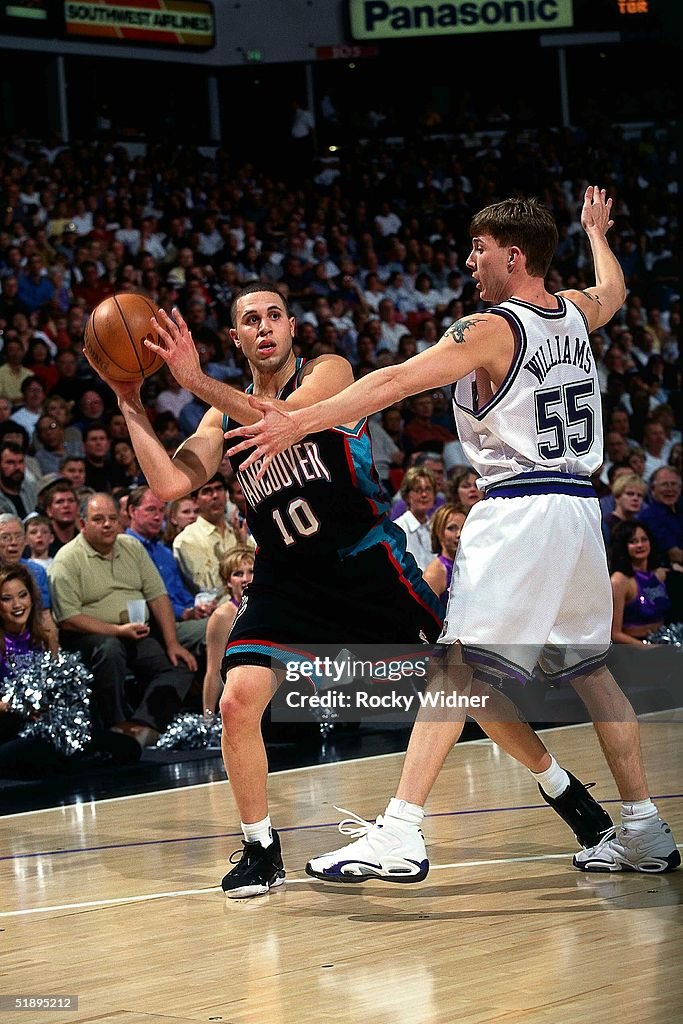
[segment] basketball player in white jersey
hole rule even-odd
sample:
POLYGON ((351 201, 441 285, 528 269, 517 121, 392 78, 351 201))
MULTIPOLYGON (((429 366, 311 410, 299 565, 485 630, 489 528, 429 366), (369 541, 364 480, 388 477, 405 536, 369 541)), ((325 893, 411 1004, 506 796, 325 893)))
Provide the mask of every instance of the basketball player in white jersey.
MULTIPOLYGON (((511 199, 483 209, 471 222, 472 249, 467 262, 483 301, 492 306, 455 322, 434 347, 403 363, 375 371, 332 398, 293 412, 252 400, 264 419, 232 433, 247 438, 231 450, 237 452, 257 446, 245 463, 267 465, 272 457, 308 434, 361 418, 420 392, 452 383, 457 434, 487 496, 471 510, 462 532, 441 644, 450 644, 447 673, 464 694, 474 674, 508 676, 524 682, 538 664, 551 679, 569 681, 587 707, 622 800, 621 823, 593 847, 575 854, 574 865, 583 870, 665 872, 681 864, 674 838, 649 797, 635 713, 604 664, 610 643, 611 615, 610 583, 600 528, 600 508, 589 478, 602 462, 602 431, 599 383, 587 336, 610 320, 625 300, 624 277, 606 239, 612 203, 596 185, 586 189, 581 221, 593 251, 596 285, 552 295, 543 283, 557 243, 557 231, 550 213, 535 200, 511 199)), ((419 715, 413 730, 396 796, 374 824, 360 821, 359 840, 307 863, 307 873, 331 881, 358 881, 373 878, 406 882, 424 879, 429 867, 422 832, 423 806, 450 749, 461 734, 463 718, 441 722, 419 715)))

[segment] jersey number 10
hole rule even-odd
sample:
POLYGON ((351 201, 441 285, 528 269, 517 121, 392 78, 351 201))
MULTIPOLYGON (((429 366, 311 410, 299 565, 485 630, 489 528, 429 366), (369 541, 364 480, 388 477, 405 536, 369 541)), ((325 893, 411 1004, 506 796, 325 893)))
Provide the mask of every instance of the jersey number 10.
POLYGON ((321 525, 307 501, 302 498, 296 498, 289 502, 286 508, 285 514, 279 509, 272 510, 272 517, 280 532, 286 546, 289 547, 296 543, 296 538, 289 528, 289 523, 298 535, 302 537, 308 537, 319 532, 321 525))
POLYGON ((585 455, 591 450, 594 441, 595 423, 595 414, 591 405, 586 403, 594 394, 594 380, 589 380, 535 391, 535 406, 537 431, 539 435, 550 435, 549 439, 539 440, 537 446, 540 457, 547 460, 563 458, 568 448, 577 456, 585 455))

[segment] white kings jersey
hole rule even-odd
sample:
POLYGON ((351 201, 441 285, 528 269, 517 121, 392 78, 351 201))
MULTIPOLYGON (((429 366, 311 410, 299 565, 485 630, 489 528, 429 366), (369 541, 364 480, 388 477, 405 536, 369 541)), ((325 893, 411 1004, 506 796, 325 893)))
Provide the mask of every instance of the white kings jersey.
POLYGON ((599 382, 588 338, 588 327, 585 317, 576 305, 562 295, 556 295, 559 309, 545 309, 514 298, 486 310, 486 314, 503 316, 512 330, 515 341, 514 355, 507 375, 495 393, 484 402, 478 400, 477 370, 456 382, 452 389, 455 420, 460 441, 469 462, 479 476, 478 486, 483 489, 521 474, 548 472, 587 478, 600 467, 603 457, 602 419, 599 382))

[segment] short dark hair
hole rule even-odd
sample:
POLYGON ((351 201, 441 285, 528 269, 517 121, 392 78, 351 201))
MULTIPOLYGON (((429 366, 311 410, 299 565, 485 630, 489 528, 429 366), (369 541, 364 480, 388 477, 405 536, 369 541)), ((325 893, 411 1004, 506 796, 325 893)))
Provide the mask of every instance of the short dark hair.
POLYGON ((45 388, 43 381, 36 375, 30 375, 23 379, 20 385, 20 390, 24 396, 29 387, 38 382, 44 392, 45 388))
MULTIPOLYGON (((5 439, 8 434, 17 434, 22 438, 21 447, 24 454, 28 451, 30 440, 29 435, 25 428, 19 423, 11 419, 0 422, 0 444, 5 443, 5 439)), ((11 443, 16 444, 16 442, 11 443)))
POLYGON ((473 217, 469 229, 470 236, 489 235, 500 245, 517 245, 525 255, 528 274, 535 277, 546 277, 558 242, 557 226, 551 213, 538 199, 518 197, 507 199, 484 208, 473 217))
POLYGON ((230 308, 230 319, 233 329, 236 325, 236 307, 239 300, 247 295, 260 292, 264 292, 277 295, 283 304, 287 317, 291 316, 287 299, 283 293, 277 288, 272 285, 261 282, 251 282, 239 290, 233 297, 230 308))
POLYGON ((87 424, 83 429, 82 433, 83 441, 86 441, 90 433, 94 431, 103 431, 109 437, 106 425, 101 421, 94 421, 94 422, 87 424))
POLYGON ((205 487, 214 483, 219 482, 227 490, 225 478, 223 476, 220 472, 216 472, 208 479, 201 484, 201 485, 190 492, 190 496, 195 497, 196 498, 201 490, 205 487))
POLYGON ((1 442, 0 443, 0 455, 7 450, 14 454, 19 454, 24 455, 24 451, 21 445, 11 440, 6 440, 1 442))

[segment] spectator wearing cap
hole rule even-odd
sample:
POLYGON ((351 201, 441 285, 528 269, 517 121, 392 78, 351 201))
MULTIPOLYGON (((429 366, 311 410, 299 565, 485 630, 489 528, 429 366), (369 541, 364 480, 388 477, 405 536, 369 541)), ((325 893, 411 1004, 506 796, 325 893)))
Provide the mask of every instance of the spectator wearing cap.
POLYGON ((205 484, 191 493, 197 503, 197 519, 182 530, 173 540, 173 553, 188 588, 194 593, 201 591, 222 592, 222 583, 219 568, 220 557, 236 545, 253 544, 248 538, 246 522, 240 524, 236 516, 231 526, 225 518, 226 496, 226 484, 221 474, 215 473, 205 484))

